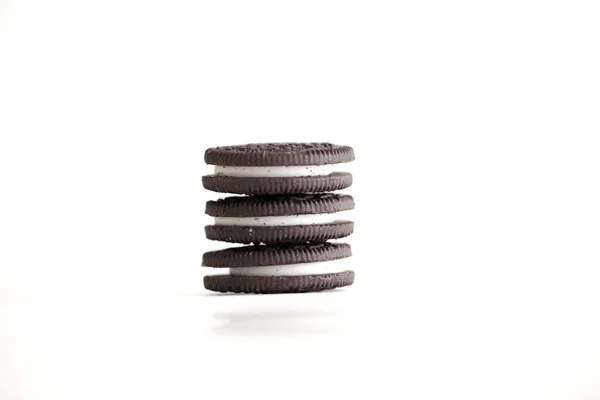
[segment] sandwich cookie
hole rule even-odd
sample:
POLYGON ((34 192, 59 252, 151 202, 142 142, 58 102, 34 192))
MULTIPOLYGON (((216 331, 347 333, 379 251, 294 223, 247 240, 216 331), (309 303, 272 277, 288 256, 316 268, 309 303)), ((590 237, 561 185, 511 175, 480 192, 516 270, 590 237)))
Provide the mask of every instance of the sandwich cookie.
POLYGON ((351 254, 351 249, 348 244, 336 243, 318 243, 314 244, 278 245, 260 245, 240 247, 204 253, 202 265, 215 268, 229 268, 229 275, 204 276, 204 284, 206 289, 219 292, 270 293, 312 292, 351 285, 354 280, 354 272, 348 269, 347 261, 351 254))
POLYGON ((254 196, 230 197, 206 203, 206 214, 214 218, 214 224, 205 227, 206 237, 212 240, 247 244, 251 243, 258 244, 263 243, 268 244, 318 242, 346 237, 353 233, 354 225, 352 221, 347 220, 348 211, 354 209, 354 199, 348 195, 326 193, 321 194, 292 195, 288 196, 254 196))
POLYGON ((327 192, 344 189, 352 185, 352 175, 347 172, 340 172, 339 164, 354 161, 354 153, 352 147, 323 143, 267 143, 209 148, 205 153, 205 162, 210 165, 214 165, 214 174, 202 178, 204 188, 216 192, 255 195, 270 195, 327 192))

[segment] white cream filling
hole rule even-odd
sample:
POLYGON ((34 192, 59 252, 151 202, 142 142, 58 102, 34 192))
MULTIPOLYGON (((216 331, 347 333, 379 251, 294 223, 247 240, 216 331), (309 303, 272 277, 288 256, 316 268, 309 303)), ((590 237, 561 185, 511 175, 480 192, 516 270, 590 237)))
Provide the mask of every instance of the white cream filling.
POLYGON ((243 226, 279 226, 302 225, 323 224, 334 223, 343 220, 348 220, 350 210, 334 213, 279 216, 249 217, 214 217, 214 225, 243 226))
POLYGON ((230 276, 291 276, 314 275, 337 273, 349 270, 348 262, 349 258, 329 261, 308 263, 253 267, 240 267, 230 268, 230 276))
POLYGON ((323 176, 328 175, 336 171, 338 164, 329 164, 325 165, 314 165, 292 166, 265 166, 261 167, 241 166, 214 166, 214 174, 219 176, 242 177, 292 177, 315 176, 323 176))

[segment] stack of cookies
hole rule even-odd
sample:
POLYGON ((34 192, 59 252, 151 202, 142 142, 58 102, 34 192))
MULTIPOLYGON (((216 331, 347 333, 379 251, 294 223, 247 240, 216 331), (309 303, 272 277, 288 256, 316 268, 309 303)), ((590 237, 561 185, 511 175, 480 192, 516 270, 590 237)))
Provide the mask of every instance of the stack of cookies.
POLYGON ((352 183, 352 174, 339 171, 340 164, 355 160, 352 147, 323 143, 271 143, 210 148, 205 153, 205 163, 214 166, 214 174, 203 177, 203 186, 210 191, 240 195, 207 202, 205 213, 214 218, 214 223, 205 227, 207 239, 247 245, 218 251, 208 252, 203 255, 203 266, 228 269, 228 274, 204 276, 205 289, 222 292, 266 293, 310 292, 352 285, 355 273, 346 267, 351 251, 349 244, 328 242, 328 240, 346 237, 353 232, 353 222, 346 219, 345 214, 355 206, 352 196, 329 193, 349 187, 352 183))

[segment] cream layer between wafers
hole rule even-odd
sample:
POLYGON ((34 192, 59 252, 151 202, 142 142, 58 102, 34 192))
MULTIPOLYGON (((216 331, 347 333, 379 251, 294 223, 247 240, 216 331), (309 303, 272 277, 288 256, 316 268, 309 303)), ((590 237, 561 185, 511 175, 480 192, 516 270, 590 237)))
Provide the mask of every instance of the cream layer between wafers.
POLYGON ((239 267, 229 268, 230 276, 293 276, 314 275, 338 273, 350 270, 348 263, 349 257, 341 259, 319 262, 267 266, 251 267, 239 267))
POLYGON ((257 167, 249 166, 214 166, 214 174, 218 176, 243 177, 293 177, 316 176, 325 176, 335 172, 340 172, 338 166, 341 164, 327 164, 325 165, 313 165, 291 166, 261 166, 257 167))
POLYGON ((245 217, 214 217, 214 225, 231 226, 284 226, 303 225, 326 224, 348 221, 352 210, 346 210, 334 213, 312 214, 307 214, 279 216, 245 217))

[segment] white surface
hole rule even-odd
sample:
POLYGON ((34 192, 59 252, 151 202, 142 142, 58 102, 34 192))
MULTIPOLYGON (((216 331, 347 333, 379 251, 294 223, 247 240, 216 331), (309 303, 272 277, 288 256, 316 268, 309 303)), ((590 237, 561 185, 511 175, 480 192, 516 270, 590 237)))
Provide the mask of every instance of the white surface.
POLYGON ((265 167, 243 167, 221 166, 214 166, 214 174, 219 175, 235 177, 290 177, 313 176, 321 176, 328 175, 334 172, 343 171, 344 165, 336 164, 330 165, 320 165, 298 166, 289 166, 275 167, 271 166, 265 167))
POLYGON ((294 276, 320 274, 336 273, 350 270, 348 258, 341 259, 332 261, 294 264, 289 264, 272 266, 252 267, 241 267, 229 268, 230 275, 237 276, 294 276))
POLYGON ((248 392, 267 398, 347 397, 426 399, 595 399, 599 398, 600 205, 600 118, 599 4, 595 1, 303 1, 140 1, 11 0, 0 2, 0 336, 0 400, 189 399, 248 398, 248 392), (347 240, 353 246, 356 286, 337 292, 291 296, 213 296, 202 289, 202 276, 213 271, 199 267, 202 253, 230 245, 204 240, 204 201, 224 197, 201 189, 204 149, 215 145, 300 140, 352 144, 358 159, 347 166, 356 183, 346 191, 356 199, 355 234, 347 240))
POLYGON ((247 226, 283 226, 300 225, 323 224, 332 223, 343 220, 351 220, 352 213, 348 210, 334 213, 318 214, 308 214, 285 216, 250 217, 214 217, 214 225, 247 226))

